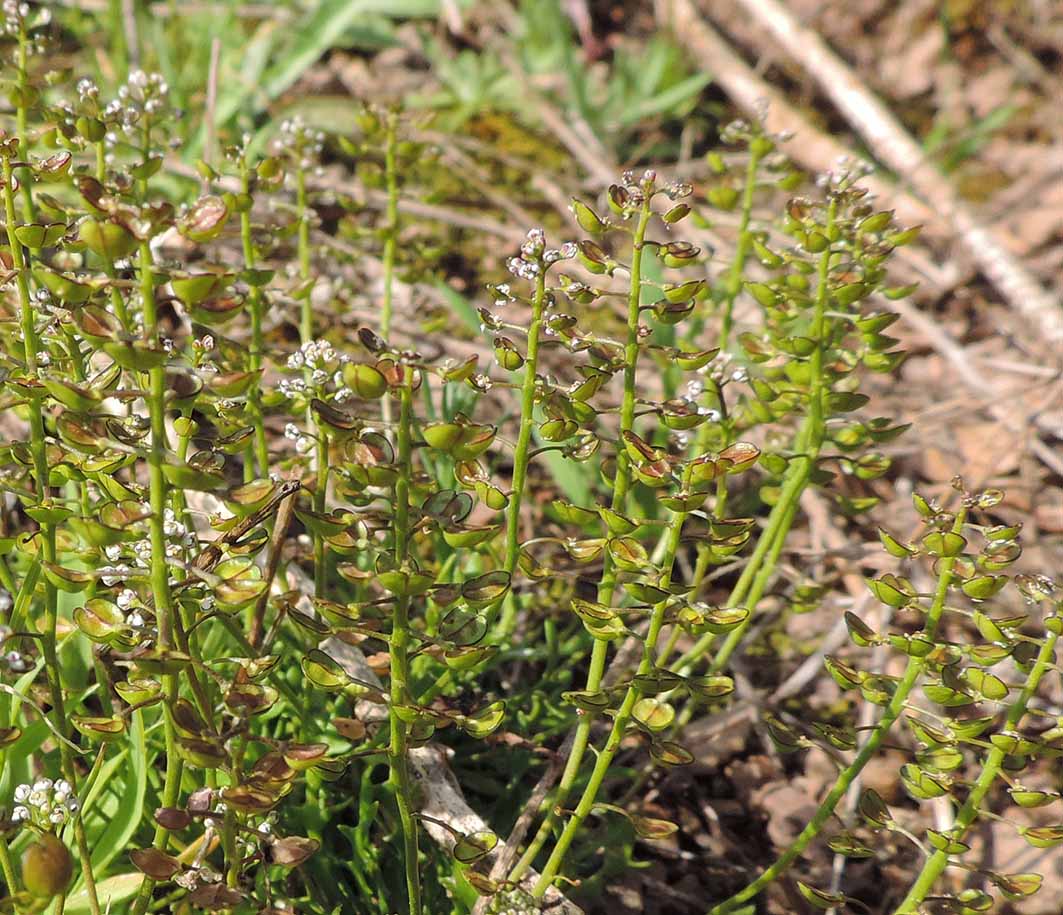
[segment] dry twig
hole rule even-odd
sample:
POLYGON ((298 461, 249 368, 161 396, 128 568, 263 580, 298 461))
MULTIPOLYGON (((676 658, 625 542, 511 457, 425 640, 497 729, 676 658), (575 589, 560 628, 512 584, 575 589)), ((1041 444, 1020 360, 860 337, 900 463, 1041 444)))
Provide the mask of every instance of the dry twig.
MULTIPOLYGON (((1047 292, 958 194, 953 186, 934 166, 885 105, 873 95, 815 31, 800 24, 779 0, 738 0, 749 16, 818 83, 830 100, 864 138, 878 159, 905 179, 930 208, 947 221, 963 247, 1012 308, 1022 315, 1036 333, 1051 341, 1063 340, 1063 310, 1054 296, 1047 292)), ((662 0, 680 41, 702 58, 741 106, 748 109, 758 101, 749 97, 749 80, 736 80, 723 74, 720 65, 721 44, 734 57, 727 45, 701 18, 691 0, 662 0)))

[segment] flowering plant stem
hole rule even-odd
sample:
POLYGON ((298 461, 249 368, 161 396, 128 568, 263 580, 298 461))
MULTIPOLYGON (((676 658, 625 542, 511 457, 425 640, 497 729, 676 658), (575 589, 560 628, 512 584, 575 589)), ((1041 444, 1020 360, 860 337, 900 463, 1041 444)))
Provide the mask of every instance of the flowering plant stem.
MULTIPOLYGON (((528 342, 521 391, 521 408, 518 435, 514 451, 511 493, 506 518, 506 544, 505 571, 512 575, 516 569, 519 553, 519 540, 520 518, 526 481, 533 424, 541 327, 546 290, 545 266, 537 275, 531 306, 532 312, 527 338, 528 342)), ((500 628, 503 635, 511 633, 516 621, 516 601, 511 588, 503 600, 500 628)))
MULTIPOLYGON (((599 791, 608 773, 609 768, 618 751, 632 717, 632 711, 644 692, 636 681, 628 688, 614 721, 605 745, 598 756, 587 785, 577 806, 565 826, 533 890, 533 895, 540 897, 545 894, 562 865, 565 854, 588 815, 592 812, 599 791)), ((644 644, 643 656, 635 676, 642 676, 654 669, 656 646, 670 600, 666 599, 654 606, 644 644)), ((671 580, 671 573, 687 513, 679 512, 672 516, 663 564, 662 587, 666 588, 671 580)))
MULTIPOLYGON (((826 312, 829 300, 829 278, 832 250, 829 246, 820 254, 811 337, 817 344, 810 357, 811 379, 808 413, 795 439, 797 454, 790 462, 778 500, 770 513, 766 528, 759 538, 756 548, 728 599, 727 607, 736 607, 746 602, 751 614, 730 633, 711 663, 711 672, 721 671, 741 642, 753 621, 755 609, 770 581, 796 514, 801 496, 809 482, 819 456, 826 432, 825 401, 829 390, 825 376, 824 357, 828 342, 825 338, 826 312)), ((708 632, 676 663, 675 669, 686 671, 709 650, 716 638, 708 632)), ((827 232, 833 228, 836 215, 836 203, 832 201, 827 210, 827 232)))
MULTIPOLYGON (((385 236, 382 256, 383 274, 383 286, 379 328, 380 336, 385 340, 389 339, 393 314, 394 277, 398 232, 398 195, 397 138, 398 112, 389 109, 384 120, 385 186, 387 198, 385 213, 385 236)), ((382 420, 389 436, 392 419, 390 399, 385 398, 382 403, 382 420)))
POLYGON ((398 229, 398 199, 397 134, 398 113, 392 110, 387 113, 384 124, 385 130, 385 185, 387 198, 385 214, 385 237, 383 253, 383 290, 380 321, 380 334, 386 341, 389 337, 393 312, 393 291, 398 229))
MULTIPOLYGON (((296 170, 296 200, 298 227, 297 244, 300 277, 308 287, 303 290, 300 315, 300 340, 304 346, 314 340, 311 278, 310 237, 310 214, 308 204, 305 166, 300 162, 296 170)), ((328 438, 325 429, 316 422, 313 411, 308 402, 306 413, 306 426, 315 443, 312 469, 315 475, 315 484, 313 492, 313 507, 315 512, 321 513, 325 510, 328 479, 328 438)), ((315 597, 324 597, 326 590, 326 544, 322 535, 315 530, 313 538, 314 572, 315 597)), ((308 367, 305 371, 307 382, 311 383, 311 371, 308 367)))
MULTIPOLYGON (((268 450, 261 401, 261 373, 264 348, 263 328, 264 306, 260 287, 257 283, 250 288, 249 297, 251 340, 248 365, 253 376, 248 393, 248 397, 254 428, 254 442, 253 447, 260 477, 265 478, 269 472, 268 450)), ((252 235, 251 206, 247 205, 240 213, 240 230, 245 268, 251 270, 255 268, 256 254, 252 235)), ((243 194, 249 197, 251 172, 246 156, 241 161, 241 181, 243 194)), ((252 464, 250 460, 245 464, 249 472, 252 464)))
MULTIPOLYGON (((418 869, 418 829, 414 814, 413 789, 408 766, 407 726, 396 710, 409 703, 409 596, 398 596, 395 601, 389 646, 390 650, 390 741, 388 751, 390 783, 395 794, 402 833, 405 873, 410 915, 422 915, 420 879, 418 869)), ((398 431, 398 457, 399 475, 395 485, 394 529, 394 554, 397 567, 403 567, 408 561, 410 531, 409 526, 409 503, 412 468, 412 369, 406 366, 401 391, 401 401, 398 431)))
MULTIPOLYGON (((905 670, 883 714, 872 732, 850 764, 842 770, 831 789, 805 827, 782 855, 756 879, 732 897, 711 909, 709 915, 725 915, 755 896, 783 874, 820 832, 853 782, 876 753, 892 727, 905 708, 908 697, 918 682, 926 666, 926 658, 910 656, 905 670)), ((944 609, 949 588, 953 581, 953 568, 956 556, 941 559, 936 589, 922 631, 927 640, 933 640, 944 609)), ((957 513, 951 532, 959 534, 966 518, 966 509, 957 513)))
MULTIPOLYGON (((950 841, 961 841, 979 813, 984 798, 1000 774, 1007 754, 1004 749, 994 746, 987 754, 982 763, 981 771, 948 833, 950 841)), ((1054 632, 1047 634, 1017 700, 1010 707, 1001 731, 1006 733, 1015 729, 1021 720, 1045 673, 1053 668, 1059 634, 1054 632)), ((895 915, 909 915, 918 911, 949 863, 948 851, 938 848, 924 863, 922 870, 903 901, 895 911, 895 915)))
MULTIPOLYGON (((167 485, 163 470, 165 460, 166 438, 164 405, 165 387, 164 367, 158 366, 150 370, 148 403, 150 428, 149 473, 149 500, 151 511, 149 530, 151 547, 150 576, 151 589, 158 623, 159 647, 163 652, 177 648, 176 633, 181 626, 173 605, 169 585, 164 524, 167 495, 167 485)), ((171 710, 178 697, 178 678, 176 674, 167 674, 161 679, 166 700, 163 704, 166 763, 162 801, 164 808, 177 806, 183 764, 177 751, 176 733, 171 710)), ((150 244, 142 242, 139 253, 140 286, 143 303, 144 328, 154 343, 158 342, 157 314, 154 291, 153 262, 150 244)), ((146 877, 133 907, 133 915, 143 915, 151 898, 153 882, 146 877)), ((159 824, 155 830, 154 847, 164 852, 169 832, 159 824)), ((209 703, 205 714, 209 715, 209 703)))
POLYGON ((727 350, 733 325, 733 307, 742 288, 745 265, 752 246, 752 234, 749 229, 759 166, 765 150, 762 143, 754 141, 750 146, 742 197, 736 249, 727 278, 722 311, 719 345, 722 352, 727 350))
MULTIPOLYGON (((15 231, 18 222, 15 210, 13 169, 11 157, 3 155, 4 203, 7 238, 17 279, 17 284, 26 368, 29 375, 36 379, 40 346, 35 323, 35 313, 29 291, 29 268, 15 231)), ((55 586, 46 580, 44 629, 40 641, 50 693, 55 729, 65 738, 69 738, 70 728, 65 709, 57 647, 58 596, 55 586)), ((47 459, 43 412, 40 401, 34 398, 29 401, 31 448, 38 504, 49 502, 49 468, 47 459)), ((89 851, 81 816, 75 818, 74 829, 82 872, 88 894, 92 915, 99 915, 99 907, 89 851)), ((43 555, 47 563, 56 563, 56 534, 54 525, 43 523, 40 530, 43 555)), ((61 768, 64 776, 76 791, 77 779, 70 748, 65 739, 59 745, 61 768)))
MULTIPOLYGON (((636 400, 636 379, 639 350, 639 323, 642 289, 642 259, 646 233, 652 214, 650 193, 646 193, 633 234, 627 316, 627 334, 625 346, 624 388, 621 406, 615 477, 611 505, 613 511, 623 514, 631 481, 631 462, 623 443, 623 433, 633 430, 636 400)), ((581 713, 577 723, 572 746, 553 801, 553 809, 545 819, 511 874, 510 879, 517 880, 530 868, 557 823, 557 810, 563 807, 579 774, 581 764, 588 745, 593 718, 581 713)), ((594 639, 586 684, 586 691, 595 692, 600 689, 608 655, 608 641, 594 639)), ((604 555, 602 574, 597 591, 597 602, 607 605, 611 604, 618 574, 607 550, 604 555)))

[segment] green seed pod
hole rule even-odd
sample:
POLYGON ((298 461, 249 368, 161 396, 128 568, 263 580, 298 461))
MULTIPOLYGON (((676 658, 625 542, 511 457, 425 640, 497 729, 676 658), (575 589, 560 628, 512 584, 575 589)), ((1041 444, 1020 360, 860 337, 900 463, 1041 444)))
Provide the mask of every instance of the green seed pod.
POLYGON ((22 873, 24 885, 30 894, 41 899, 49 899, 61 892, 67 887, 73 877, 73 858, 63 842, 54 833, 46 833, 24 851, 22 862, 22 873))
POLYGON ((572 198, 571 209, 580 227, 591 234, 599 234, 605 231, 607 227, 601 219, 593 209, 585 203, 577 198, 572 198))

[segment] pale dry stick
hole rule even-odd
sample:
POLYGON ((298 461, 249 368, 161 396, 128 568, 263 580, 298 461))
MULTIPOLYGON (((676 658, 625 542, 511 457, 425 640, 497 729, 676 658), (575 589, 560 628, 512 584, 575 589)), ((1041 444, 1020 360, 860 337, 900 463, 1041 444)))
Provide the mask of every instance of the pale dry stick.
MULTIPOLYGON (((513 827, 503 846, 498 850, 489 875, 490 879, 498 881, 504 879, 514 864, 517 854, 548 795, 562 774, 566 760, 571 750, 575 736, 574 731, 570 731, 540 778, 513 827)), ((491 901, 491 897, 481 896, 473 908, 472 915, 483 915, 491 901)), ((535 879, 529 876, 529 880, 533 883, 535 879)))
POLYGON ((140 47, 135 7, 135 0, 121 0, 122 16, 129 64, 132 69, 140 65, 140 47))
MULTIPOLYGON (((773 47, 781 47, 817 82, 824 93, 866 141, 876 158, 897 174, 950 224, 959 242, 1013 310, 1024 316, 1034 331, 1051 341, 1063 340, 1063 309, 1055 296, 1047 292, 958 193, 950 181, 933 164, 884 103, 877 98, 814 30, 802 25, 780 0, 737 0, 768 39, 773 39, 773 47)), ((689 0, 672 0, 673 6, 690 6, 689 0)))
POLYGON ((441 21, 444 22, 448 31, 454 35, 459 36, 463 35, 465 31, 465 25, 463 19, 462 12, 457 0, 441 0, 441 21))
MULTIPOLYGON (((801 142, 789 145, 785 150, 796 163, 813 172, 825 170, 840 157, 859 158, 839 141, 821 132, 791 106, 784 95, 765 82, 758 71, 748 65, 709 23, 691 18, 685 21, 678 20, 677 39, 706 66, 739 107, 758 116, 766 109, 765 126, 772 133, 793 133, 801 142)), ((894 207, 901 222, 925 224, 924 234, 945 240, 953 234, 939 215, 898 186, 879 176, 870 176, 861 182, 878 196, 883 205, 894 207)), ((968 281, 975 272, 968 267, 954 263, 934 264, 916 247, 908 246, 900 250, 899 256, 932 282, 936 292, 942 294, 968 281)), ((694 7, 686 0, 659 0, 659 21, 671 21, 670 16, 694 16, 694 7), (677 13, 668 12, 675 5, 677 13)), ((1008 230, 1001 227, 993 231, 999 234, 1008 230)), ((991 221, 994 225, 999 221, 994 214, 991 221)), ((1012 193, 1010 187, 1003 195, 1012 193)))
MULTIPOLYGON (((692 0, 657 0, 658 22, 663 26, 670 26, 674 37, 713 77, 738 107, 752 116, 764 116, 764 128, 772 134, 792 134, 795 140, 787 145, 786 152, 796 163, 815 173, 842 157, 853 158, 852 151, 834 139, 811 127, 803 116, 794 110, 784 95, 766 82, 701 15, 692 0)), ((901 222, 924 224, 929 232, 943 233, 943 227, 931 208, 877 176, 869 176, 860 182, 882 200, 889 201, 901 222)))

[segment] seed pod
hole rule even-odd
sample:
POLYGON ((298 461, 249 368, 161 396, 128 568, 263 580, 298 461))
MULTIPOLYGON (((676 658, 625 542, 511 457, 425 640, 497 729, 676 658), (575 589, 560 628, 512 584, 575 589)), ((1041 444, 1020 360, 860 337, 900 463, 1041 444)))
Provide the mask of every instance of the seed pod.
POLYGON ((41 899, 49 899, 61 892, 68 886, 73 875, 73 858, 65 845, 54 833, 45 833, 35 842, 26 848, 22 860, 22 873, 24 885, 30 894, 41 899))

